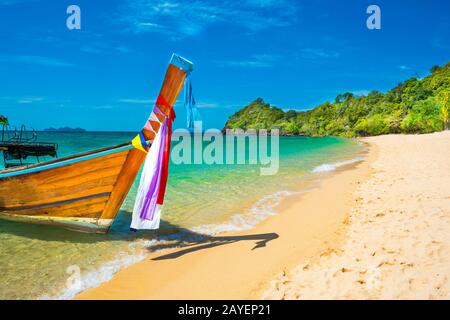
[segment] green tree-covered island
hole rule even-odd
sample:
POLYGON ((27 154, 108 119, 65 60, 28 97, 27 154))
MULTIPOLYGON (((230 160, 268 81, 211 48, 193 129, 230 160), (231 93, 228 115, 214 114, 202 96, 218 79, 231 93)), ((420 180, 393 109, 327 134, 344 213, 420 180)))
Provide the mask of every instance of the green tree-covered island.
POLYGON ((338 95, 333 102, 326 102, 310 110, 304 111, 290 110, 286 112, 276 107, 264 102, 262 98, 257 99, 230 117, 226 124, 224 129, 279 129, 282 135, 297 135, 320 136, 330 135, 339 136, 366 136, 396 133, 428 133, 448 129, 449 125, 450 75, 450 62, 443 66, 434 66, 431 70, 431 74, 423 79, 412 78, 398 85, 386 93, 374 91, 365 96, 356 96, 351 93, 346 93, 338 95))

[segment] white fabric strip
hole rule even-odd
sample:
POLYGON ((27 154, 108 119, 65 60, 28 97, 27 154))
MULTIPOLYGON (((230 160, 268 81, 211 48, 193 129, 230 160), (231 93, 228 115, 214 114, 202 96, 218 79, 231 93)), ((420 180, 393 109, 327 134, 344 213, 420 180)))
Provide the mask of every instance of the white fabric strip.
POLYGON ((156 115, 152 112, 149 118, 149 120, 155 121, 161 123, 161 122, 156 115))
POLYGON ((132 222, 130 228, 138 230, 141 229, 155 229, 159 228, 161 206, 157 204, 155 212, 152 220, 145 220, 140 217, 143 205, 151 183, 152 177, 156 174, 158 163, 159 151, 163 142, 164 144, 165 138, 162 133, 163 130, 159 130, 148 153, 143 167, 138 190, 134 206, 132 217, 132 222))

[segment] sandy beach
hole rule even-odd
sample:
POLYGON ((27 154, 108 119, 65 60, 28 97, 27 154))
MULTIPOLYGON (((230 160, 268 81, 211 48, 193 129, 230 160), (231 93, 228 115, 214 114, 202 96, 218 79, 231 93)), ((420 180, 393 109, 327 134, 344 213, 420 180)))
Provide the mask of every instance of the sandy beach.
POLYGON ((115 274, 112 280, 78 295, 77 299, 300 299, 312 299, 449 298, 450 256, 450 174, 450 131, 433 134, 416 136, 398 135, 376 137, 364 139, 370 148, 365 161, 344 167, 325 177, 321 185, 308 193, 290 197, 277 208, 278 214, 267 219, 250 231, 228 232, 191 246, 150 254, 146 259, 115 274))
POLYGON ((288 273, 278 277, 264 295, 265 298, 276 299, 450 299, 450 292, 450 131, 438 133, 414 136, 405 136, 401 135, 373 137, 364 140, 378 149, 378 155, 372 165, 373 175, 359 187, 355 195, 356 204, 350 213, 345 243, 340 250, 329 255, 304 262, 288 273))

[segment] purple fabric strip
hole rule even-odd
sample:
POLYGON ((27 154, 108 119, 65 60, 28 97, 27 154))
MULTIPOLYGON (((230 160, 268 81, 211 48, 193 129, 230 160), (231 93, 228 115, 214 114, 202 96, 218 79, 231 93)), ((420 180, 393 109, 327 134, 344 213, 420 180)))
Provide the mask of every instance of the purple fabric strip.
POLYGON ((155 103, 154 109, 153 111, 159 114, 160 115, 161 115, 167 118, 167 117, 159 108, 155 103))
POLYGON ((156 208, 158 195, 159 194, 162 169, 163 159, 165 144, 165 137, 167 133, 167 119, 166 119, 160 129, 161 141, 159 146, 159 150, 155 150, 151 149, 150 152, 158 152, 158 154, 155 171, 153 175, 146 195, 144 201, 142 209, 141 208, 140 218, 147 220, 153 220, 156 208))

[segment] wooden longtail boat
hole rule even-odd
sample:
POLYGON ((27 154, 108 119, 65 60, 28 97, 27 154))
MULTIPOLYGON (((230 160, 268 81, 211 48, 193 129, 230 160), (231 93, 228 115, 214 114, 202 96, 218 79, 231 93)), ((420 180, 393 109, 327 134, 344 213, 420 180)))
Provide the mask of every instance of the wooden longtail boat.
MULTIPOLYGON (((112 224, 118 212, 146 157, 146 153, 133 147, 132 142, 124 144, 57 159, 28 166, 5 170, 0 172, 0 218, 11 220, 64 226, 70 229, 87 232, 106 233, 112 224)), ((167 117, 183 86, 186 76, 192 69, 192 63, 181 57, 174 54, 168 67, 160 93, 156 105, 167 117), (166 103, 159 104, 160 99, 166 103)), ((159 122, 149 121, 154 131, 145 129, 141 131, 149 146, 160 126, 159 122)))

